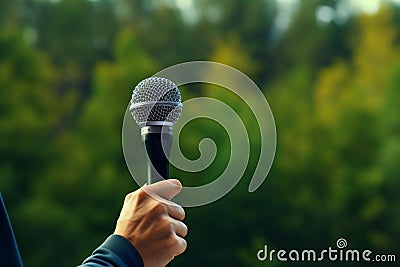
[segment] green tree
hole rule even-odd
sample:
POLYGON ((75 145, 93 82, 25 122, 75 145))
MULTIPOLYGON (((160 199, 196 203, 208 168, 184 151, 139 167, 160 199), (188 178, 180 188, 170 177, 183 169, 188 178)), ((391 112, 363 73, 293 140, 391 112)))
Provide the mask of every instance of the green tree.
POLYGON ((31 196, 32 187, 36 180, 40 179, 46 165, 44 163, 51 154, 52 147, 46 145, 48 141, 55 133, 59 117, 65 110, 65 104, 58 105, 58 98, 53 89, 55 82, 56 75, 46 55, 34 49, 24 41, 17 32, 6 30, 0 30, 0 105, 1 112, 0 121, 1 174, 0 187, 5 191, 9 190, 13 193, 11 202, 24 200, 31 196))
MULTIPOLYGON (((325 25, 319 25, 315 15, 317 8, 323 5, 331 7, 333 11, 339 1, 331 0, 316 0, 304 1, 299 1, 299 8, 291 20, 289 28, 277 45, 276 52, 279 56, 279 60, 275 64, 273 69, 278 75, 286 72, 285 70, 300 62, 306 63, 312 67, 313 77, 316 76, 319 69, 331 64, 337 57, 346 57, 350 55, 347 43, 347 36, 351 34, 353 28, 351 20, 344 24, 338 24, 333 21, 325 25)), ((276 75, 274 72, 272 75, 276 75)))
MULTIPOLYGON (((48 168, 54 161, 54 157, 57 153, 54 148, 53 142, 59 134, 58 130, 62 125, 65 114, 70 112, 74 104, 74 95, 66 94, 61 98, 55 91, 57 75, 47 55, 39 51, 26 42, 15 28, 0 29, 0 108, 1 112, 0 121, 0 188, 6 200, 15 229, 20 241, 21 254, 30 262, 35 263, 34 258, 41 258, 40 254, 31 247, 35 242, 31 243, 32 228, 36 223, 40 225, 43 214, 41 211, 49 211, 57 213, 57 209, 47 206, 48 202, 41 201, 40 209, 30 209, 34 201, 43 199, 37 190, 43 180, 48 168)), ((47 231, 54 231, 50 228, 34 234, 40 237, 47 231)), ((41 245, 40 238, 35 240, 41 245)))

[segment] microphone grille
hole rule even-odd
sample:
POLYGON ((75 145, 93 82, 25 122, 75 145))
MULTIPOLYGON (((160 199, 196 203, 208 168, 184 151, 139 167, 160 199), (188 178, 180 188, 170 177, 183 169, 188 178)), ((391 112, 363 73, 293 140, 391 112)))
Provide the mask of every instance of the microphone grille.
POLYGON ((136 122, 142 127, 148 125, 169 125, 171 126, 175 124, 179 118, 182 111, 181 95, 176 85, 171 81, 165 78, 155 77, 150 77, 140 82, 133 91, 131 101, 130 110, 136 122))

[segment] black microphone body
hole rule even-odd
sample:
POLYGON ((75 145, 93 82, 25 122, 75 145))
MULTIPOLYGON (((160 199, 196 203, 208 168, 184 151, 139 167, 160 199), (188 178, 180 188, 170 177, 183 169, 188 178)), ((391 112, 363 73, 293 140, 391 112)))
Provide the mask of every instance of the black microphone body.
POLYGON ((171 148, 172 142, 172 127, 166 126, 153 125, 151 126, 146 126, 141 129, 141 133, 142 139, 148 159, 147 164, 147 183, 150 184, 169 178, 169 160, 168 160, 171 148))

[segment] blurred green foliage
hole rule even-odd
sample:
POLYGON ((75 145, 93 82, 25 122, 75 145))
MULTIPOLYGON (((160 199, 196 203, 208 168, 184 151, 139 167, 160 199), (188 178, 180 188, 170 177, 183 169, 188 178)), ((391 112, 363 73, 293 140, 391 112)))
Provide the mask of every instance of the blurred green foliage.
MULTIPOLYGON (((125 194, 137 188, 126 167, 121 148, 121 129, 123 116, 134 84, 167 66, 190 60, 213 60, 233 66, 250 76, 263 90, 274 112, 278 134, 276 158, 268 179, 258 191, 249 195, 247 188, 260 148, 258 133, 253 133, 250 161, 244 177, 236 188, 221 200, 203 207, 188 209, 186 222, 189 226, 188 250, 174 261, 174 266, 285 266, 290 264, 277 262, 259 263, 255 253, 265 245, 277 249, 334 247, 337 239, 344 236, 352 248, 370 249, 377 253, 397 254, 400 237, 400 111, 400 6, 387 1, 375 15, 353 14, 344 21, 321 22, 316 19, 316 10, 323 5, 333 10, 346 0, 302 0, 288 27, 278 38, 272 38, 280 4, 275 1, 251 0, 193 1, 195 13, 185 13, 170 1, 152 0, 61 0, 57 1, 35 0, 8 1, 0 0, 0 189, 6 200, 24 261, 26 266, 76 266, 111 233, 125 194)), ((208 172, 191 176, 182 174, 182 182, 187 185, 206 183, 221 170, 217 164, 226 164, 228 150, 223 129, 205 120, 190 125, 184 132, 183 149, 189 158, 198 158, 197 144, 204 137, 215 137, 215 141, 222 146, 220 158, 208 172)), ((231 104, 249 129, 255 129, 255 122, 248 107, 236 105, 238 99, 223 90, 213 90, 210 85, 193 85, 182 92, 184 99, 199 96, 210 96, 231 104)), ((311 264, 297 262, 296 266, 307 266, 311 264)))

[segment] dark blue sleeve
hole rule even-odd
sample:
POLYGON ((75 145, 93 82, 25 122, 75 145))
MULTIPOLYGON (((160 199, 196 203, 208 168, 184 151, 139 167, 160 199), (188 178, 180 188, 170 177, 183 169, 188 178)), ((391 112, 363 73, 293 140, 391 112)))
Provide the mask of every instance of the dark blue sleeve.
POLYGON ((112 235, 106 239, 106 240, 101 246, 94 251, 92 255, 85 260, 80 267, 144 267, 144 264, 140 255, 133 245, 129 241, 123 237, 118 235, 112 235))
POLYGON ((21 267, 23 266, 12 229, 9 219, 2 197, 0 192, 0 266, 15 267, 21 267))

